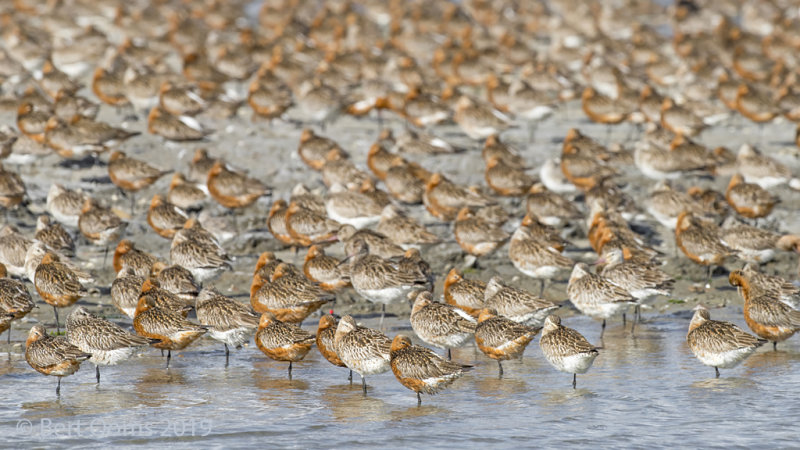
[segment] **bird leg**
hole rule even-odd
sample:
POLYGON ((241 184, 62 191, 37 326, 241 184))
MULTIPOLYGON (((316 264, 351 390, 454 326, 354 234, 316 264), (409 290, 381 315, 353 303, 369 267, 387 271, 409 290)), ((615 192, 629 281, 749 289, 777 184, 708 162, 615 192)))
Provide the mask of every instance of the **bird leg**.
POLYGON ((292 379, 292 362, 291 360, 289 366, 288 371, 288 375, 290 382, 292 379))
POLYGON ((168 350, 167 357, 167 361, 166 368, 169 369, 169 366, 171 358, 171 350, 168 350))
POLYGON ((418 407, 421 406, 421 397, 419 392, 417 392, 418 406, 418 407))
POLYGON ((364 396, 366 396, 367 392, 367 387, 365 379, 363 375, 361 375, 362 383, 362 388, 364 396))
POLYGON ((777 351, 777 341, 773 341, 773 351, 777 351))
POLYGON ((58 382, 56 392, 57 396, 60 396, 61 378, 63 378, 59 376, 58 378, 58 382))
POLYGON ((623 324, 623 330, 626 325, 626 313, 623 312, 622 314, 623 324))
POLYGON ((502 378, 503 374, 503 369, 502 365, 501 360, 498 359, 499 374, 499 378, 502 378))
POLYGON ((606 326, 606 321, 604 318, 601 327, 601 333, 600 337, 602 340, 606 326))
POLYGON ((715 370, 716 378, 719 378, 720 374, 718 367, 715 367, 715 370))
POLYGON ((57 334, 60 334, 59 321, 58 315, 57 308, 56 306, 53 306, 55 317, 56 324, 57 330, 57 334))
POLYGON ((451 350, 449 347, 447 350, 447 358, 449 362, 452 358, 451 357, 451 350))
POLYGON ((573 389, 576 389, 576 375, 577 374, 573 373, 573 381, 572 383, 573 389))
POLYGON ((379 329, 383 329, 383 323, 385 315, 385 311, 386 305, 382 303, 382 307, 380 320, 379 325, 379 329))
POLYGON ((100 376, 99 365, 96 365, 96 378, 98 385, 100 382, 100 376))
POLYGON ((540 280, 540 289, 539 296, 540 298, 544 298, 543 295, 545 288, 545 280, 546 279, 542 278, 540 280))
POLYGON ((226 343, 224 343, 226 360, 225 365, 226 369, 228 367, 229 363, 229 349, 226 343))
POLYGON ((711 283, 714 267, 713 265, 709 265, 708 267, 708 271, 707 280, 705 287, 706 289, 710 289, 711 287, 711 283))
POLYGON ((348 380, 351 386, 352 386, 353 378, 352 374, 352 370, 349 370, 349 373, 348 380))

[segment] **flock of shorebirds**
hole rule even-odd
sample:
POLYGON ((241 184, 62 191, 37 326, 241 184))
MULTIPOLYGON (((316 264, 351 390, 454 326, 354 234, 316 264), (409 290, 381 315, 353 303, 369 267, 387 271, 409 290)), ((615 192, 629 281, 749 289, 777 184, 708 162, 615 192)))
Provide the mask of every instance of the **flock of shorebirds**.
POLYGON ((471 341, 503 371, 502 361, 519 358, 537 334, 543 355, 558 370, 576 375, 589 370, 600 350, 553 314, 562 306, 545 296, 547 284, 571 271, 565 293, 578 312, 603 321, 639 307, 672 291, 675 275, 665 272, 655 238, 630 225, 633 220, 656 223, 691 262, 708 267, 707 290, 716 266, 737 263, 729 278, 744 297, 744 319, 756 337, 730 323, 712 320, 707 309, 698 307, 689 325, 688 345, 701 362, 716 369, 733 367, 767 341, 782 342, 800 330, 800 288, 785 279, 759 271, 781 251, 800 251, 800 237, 769 229, 767 220, 782 194, 800 187, 789 166, 752 146, 708 148, 695 139, 707 129, 743 121, 800 124, 800 12, 787 1, 681 1, 666 7, 656 2, 508 1, 470 0, 461 2, 268 0, 256 11, 245 12, 251 2, 217 0, 141 2, 15 0, 0 3, 0 108, 16 112, 16 127, 5 126, 0 133, 0 202, 8 222, 31 223, 30 203, 47 204, 31 234, 7 224, 0 233, 0 332, 37 306, 29 287, 54 310, 55 328, 60 331, 58 312, 86 296, 95 280, 74 258, 76 245, 91 245, 113 255, 112 303, 132 322, 133 332, 78 305, 65 318, 65 336, 49 334, 42 324, 32 326, 25 345, 27 362, 40 373, 61 377, 73 374, 86 359, 98 366, 121 363, 148 345, 167 352, 167 360, 205 334, 225 344, 225 355, 252 339, 267 357, 290 364, 302 360, 314 344, 330 363, 359 373, 366 394, 365 376, 392 370, 400 383, 418 394, 441 391, 471 367, 450 360, 450 350, 471 341), (264 182, 214 156, 214 122, 246 113, 252 113, 255 128, 279 121, 305 123, 296 153, 328 189, 323 195, 299 184, 285 201, 264 182), (167 194, 153 194, 145 220, 154 233, 171 242, 167 255, 150 255, 126 237, 127 219, 110 200, 53 182, 46 198, 28 198, 23 167, 51 154, 107 166, 110 181, 132 199, 130 219, 139 218, 133 196, 173 172, 167 194), (290 248, 308 248, 302 268, 264 251, 254 268, 249 306, 225 295, 208 284, 233 264, 224 244, 235 237, 194 214, 214 203, 238 212, 267 195, 273 198, 266 224, 274 239, 290 248), (499 137, 509 128, 522 128, 533 141, 538 122, 578 101, 589 120, 603 124, 635 123, 637 133, 623 145, 604 143, 573 129, 565 133, 561 153, 532 171, 530 160, 499 137), (512 286, 498 276, 484 283, 454 268, 444 276, 442 303, 432 295, 438 275, 425 259, 429 249, 445 240, 419 223, 409 211, 424 208, 431 220, 448 224, 468 266, 507 245, 508 259, 521 274, 541 281, 538 294, 512 286), (447 359, 399 334, 391 339, 381 331, 360 326, 352 316, 322 315, 315 335, 298 326, 350 286, 362 298, 381 305, 411 301, 410 326, 421 341, 447 351, 447 359), (449 122, 482 148, 486 186, 466 186, 425 168, 418 158, 464 151, 436 133, 449 122), (185 173, 121 152, 119 144, 140 134, 121 125, 146 115, 147 132, 170 141, 204 141, 185 173), (366 170, 349 156, 347 136, 325 136, 325 127, 344 114, 405 122, 403 136, 384 129, 367 154, 366 170), (643 204, 636 204, 621 184, 627 169, 657 183, 643 204), (580 263, 564 253, 575 236, 586 238, 599 259, 580 263), (711 180, 730 179, 725 193, 695 186, 683 192, 676 180, 711 180), (114 106, 120 125, 98 120, 99 110, 114 106), (343 260, 325 250, 343 243, 343 260))

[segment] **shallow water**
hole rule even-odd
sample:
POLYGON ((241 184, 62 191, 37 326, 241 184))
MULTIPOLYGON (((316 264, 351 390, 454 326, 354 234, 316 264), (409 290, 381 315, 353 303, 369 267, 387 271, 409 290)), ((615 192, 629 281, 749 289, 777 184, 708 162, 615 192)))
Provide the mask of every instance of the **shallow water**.
MULTIPOLYGON (((570 375, 554 371, 542 357, 537 338, 526 351, 523 361, 505 362, 505 376, 499 380, 496 363, 482 355, 471 345, 453 352, 454 360, 476 366, 441 395, 424 398, 420 408, 413 393, 400 385, 390 372, 368 378, 369 392, 365 398, 357 378, 351 387, 347 381, 347 370, 329 365, 314 348, 305 361, 294 364, 293 381, 287 379, 287 365, 269 360, 253 346, 234 352, 226 369, 222 348, 208 338, 174 356, 168 371, 157 349, 146 349, 141 356, 119 366, 101 368, 101 384, 95 384, 93 366, 87 362, 78 373, 63 380, 61 397, 55 395, 56 380, 31 371, 20 353, 9 353, 0 364, 6 388, 0 414, 0 432, 11 446, 18 444, 75 447, 94 442, 117 445, 170 443, 181 447, 213 444, 228 446, 257 445, 346 447, 398 446, 450 447, 467 444, 505 447, 526 445, 586 447, 600 445, 631 446, 754 446, 767 439, 775 446, 796 446, 797 393, 800 386, 800 346, 796 338, 780 345, 778 353, 764 347, 738 368, 722 371, 722 378, 714 379, 714 371, 696 361, 684 342, 690 315, 690 311, 661 316, 647 316, 632 338, 617 321, 608 325, 603 343, 599 341, 600 324, 584 317, 565 318, 565 323, 584 333, 593 343, 604 347, 590 372, 578 377, 578 389, 572 390, 570 375)), ((712 310, 712 317, 744 325, 739 307, 712 310)), ((399 320, 391 320, 389 334, 410 333, 399 320)), ((371 318, 365 324, 378 325, 371 318)))

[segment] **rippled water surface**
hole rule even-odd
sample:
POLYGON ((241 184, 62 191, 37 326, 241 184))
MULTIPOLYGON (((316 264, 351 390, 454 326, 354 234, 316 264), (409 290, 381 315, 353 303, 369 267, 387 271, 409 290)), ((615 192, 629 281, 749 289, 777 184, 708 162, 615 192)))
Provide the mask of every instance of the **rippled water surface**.
MULTIPOLYGON (((454 351, 453 358, 476 367, 439 396, 425 397, 419 408, 415 397, 389 373, 368 377, 369 393, 365 398, 357 381, 350 387, 346 370, 329 365, 314 348, 305 361, 294 365, 294 379, 288 381, 286 364, 268 360, 253 346, 233 353, 229 367, 225 369, 222 348, 208 339, 173 358, 172 367, 167 371, 158 350, 148 349, 137 359, 102 371, 102 383, 95 385, 93 365, 86 363, 78 373, 63 380, 61 398, 55 396, 56 379, 32 372, 20 353, 6 355, 0 364, 4 383, 0 425, 7 444, 45 445, 76 447, 97 439, 107 444, 166 444, 189 448, 198 444, 350 447, 391 446, 453 447, 457 445, 626 446, 755 446, 767 440, 771 446, 797 446, 797 394, 800 390, 800 347, 796 339, 780 345, 778 353, 764 347, 738 368, 723 371, 721 379, 714 379, 714 371, 694 359, 684 342, 690 312, 652 317, 638 328, 634 339, 617 323, 609 324, 601 353, 589 373, 578 378, 578 389, 571 389, 571 376, 554 371, 542 357, 536 338, 520 362, 506 362, 504 378, 498 379, 497 365, 470 346, 454 351)), ((599 324, 581 316, 564 320, 599 345, 599 324)), ((729 320, 744 326, 739 307, 712 311, 714 318, 729 320)), ((404 332, 402 321, 389 321, 389 335, 404 332)))

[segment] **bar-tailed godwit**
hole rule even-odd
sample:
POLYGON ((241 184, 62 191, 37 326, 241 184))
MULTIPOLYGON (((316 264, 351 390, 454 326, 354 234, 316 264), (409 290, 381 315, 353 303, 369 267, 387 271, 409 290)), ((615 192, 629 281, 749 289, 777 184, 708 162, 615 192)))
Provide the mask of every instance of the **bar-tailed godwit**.
POLYGON ((223 295, 213 288, 205 288, 197 296, 195 306, 197 318, 200 324, 208 327, 209 336, 218 341, 223 342, 225 350, 226 366, 228 365, 229 355, 229 346, 239 349, 247 342, 257 329, 260 317, 244 304, 223 295))
POLYGON ((433 301, 431 292, 423 291, 418 293, 410 292, 409 297, 415 297, 410 318, 412 328, 419 338, 428 344, 447 350, 448 361, 451 358, 451 349, 464 345, 474 334, 477 322, 473 317, 457 307, 444 303, 440 303, 433 301))
POLYGON ((79 306, 68 315, 66 321, 66 337, 70 344, 91 355, 89 361, 96 365, 96 377, 98 384, 100 381, 99 365, 115 365, 130 358, 139 348, 158 341, 133 334, 108 320, 90 313, 85 307, 79 306))
POLYGON ((715 368, 716 378, 720 375, 719 368, 729 369, 736 366, 753 353, 767 341, 763 339, 759 339, 747 333, 732 323, 721 321, 711 320, 709 312, 705 307, 695 307, 695 312, 690 323, 687 335, 687 342, 694 355, 704 364, 715 368))
POLYGON ((54 253, 48 252, 44 256, 35 273, 34 286, 39 294, 45 302, 53 306, 57 330, 60 331, 58 320, 58 312, 57 308, 70 306, 89 293, 80 282, 74 272, 67 266, 59 261, 58 257, 54 253))
POLYGON ((271 312, 266 311, 261 316, 257 332, 255 336, 255 341, 259 349, 270 358, 277 361, 289 361, 288 378, 292 379, 292 364, 303 359, 315 341, 315 336, 292 323, 285 323, 279 320, 271 312))
POLYGON ((475 338, 478 348, 488 357, 498 361, 499 375, 501 378, 503 374, 502 361, 512 359, 521 359, 526 347, 541 329, 527 326, 498 315, 495 310, 486 308, 481 310, 478 319, 478 324, 475 331, 475 338))
POLYGON ((390 349, 390 364, 392 371, 399 382, 404 386, 417 394, 418 405, 421 404, 421 393, 432 395, 441 391, 463 375, 464 371, 472 367, 445 360, 430 349, 412 344, 410 338, 404 335, 397 335, 392 341, 390 349))
POLYGON ((58 382, 56 394, 60 395, 61 378, 73 374, 79 369, 81 363, 93 356, 82 351, 77 347, 69 343, 66 338, 62 336, 54 337, 49 335, 43 325, 38 324, 31 327, 26 343, 25 359, 32 368, 41 373, 58 377, 58 382))
POLYGON ((584 314, 594 318, 599 318, 603 320, 602 324, 601 339, 605 328, 606 320, 619 313, 623 313, 631 305, 636 304, 636 298, 623 288, 600 276, 589 272, 588 266, 583 263, 577 263, 574 268, 567 287, 567 293, 574 306, 584 314))
POLYGON ((560 317, 556 315, 551 315, 546 318, 540 341, 540 347, 548 362, 559 371, 573 374, 572 388, 576 388, 576 375, 586 373, 599 353, 597 348, 593 346, 578 332, 562 325, 560 317))
POLYGON ((363 392, 366 396, 367 390, 365 376, 387 372, 390 368, 390 357, 391 342, 385 334, 374 329, 358 326, 352 316, 346 315, 340 319, 336 329, 334 341, 337 354, 341 360, 348 368, 361 376, 363 392))

